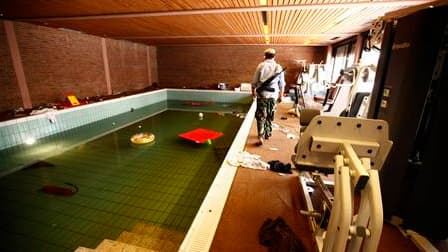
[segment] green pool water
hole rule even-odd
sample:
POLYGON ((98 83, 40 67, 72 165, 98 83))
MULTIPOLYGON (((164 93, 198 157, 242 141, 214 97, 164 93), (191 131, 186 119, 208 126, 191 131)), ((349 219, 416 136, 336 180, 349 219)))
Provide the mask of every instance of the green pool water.
POLYGON ((246 109, 239 106, 220 104, 215 104, 200 108, 174 102, 170 104, 169 110, 158 113, 156 109, 152 110, 153 116, 102 136, 91 141, 85 140, 126 122, 123 117, 141 116, 148 112, 148 108, 105 120, 92 125, 87 125, 40 141, 40 145, 28 152, 25 147, 18 147, 0 152, 3 170, 9 166, 20 165, 41 154, 48 158, 40 159, 52 165, 31 169, 21 169, 0 178, 0 235, 1 239, 0 251, 72 251, 79 246, 95 248, 103 239, 116 239, 121 232, 131 229, 137 223, 150 223, 185 232, 188 230, 243 120, 236 112, 246 109), (177 135, 196 128, 205 128, 221 132, 225 135, 215 140, 210 144, 199 145, 180 138, 177 135), (57 185, 64 186, 65 181, 74 184, 79 188, 79 192, 69 197, 49 195, 38 190, 45 185, 57 185), (128 140, 133 134, 148 131, 156 136, 155 143, 146 145, 134 145, 128 140), (56 155, 48 155, 48 151, 55 152, 68 146, 76 146, 56 155), (198 116, 198 110, 204 114, 203 119, 198 116), (47 150, 39 151, 39 147, 47 150))

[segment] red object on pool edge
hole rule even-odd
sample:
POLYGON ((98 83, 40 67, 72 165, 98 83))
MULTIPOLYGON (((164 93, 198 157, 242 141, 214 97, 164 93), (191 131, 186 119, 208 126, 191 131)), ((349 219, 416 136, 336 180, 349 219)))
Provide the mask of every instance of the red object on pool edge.
POLYGON ((221 132, 214 131, 201 128, 197 128, 197 129, 187 132, 180 134, 179 133, 179 137, 189 140, 190 140, 196 143, 204 143, 208 141, 208 140, 212 140, 219 137, 225 135, 221 132))

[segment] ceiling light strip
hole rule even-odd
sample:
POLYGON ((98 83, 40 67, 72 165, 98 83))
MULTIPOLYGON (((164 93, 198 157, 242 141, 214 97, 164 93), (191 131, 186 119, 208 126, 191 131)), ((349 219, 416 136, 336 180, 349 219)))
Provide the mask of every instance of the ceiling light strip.
POLYGON ((74 20, 110 19, 135 18, 170 16, 193 15, 219 14, 226 13, 246 12, 263 11, 282 11, 305 10, 330 9, 336 9, 345 8, 382 6, 386 7, 407 6, 414 6, 431 2, 434 0, 394 0, 390 1, 378 1, 338 3, 305 4, 291 5, 269 6, 244 7, 234 8, 223 8, 203 9, 191 10, 169 11, 133 13, 89 15, 79 16, 55 17, 26 18, 22 19, 17 19, 15 20, 28 21, 51 21, 74 20))

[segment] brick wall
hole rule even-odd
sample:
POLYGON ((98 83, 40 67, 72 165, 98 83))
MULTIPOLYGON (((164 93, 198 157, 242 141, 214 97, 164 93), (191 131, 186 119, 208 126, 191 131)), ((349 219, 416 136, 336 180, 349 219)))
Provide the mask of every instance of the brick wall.
POLYGON ((28 87, 33 106, 53 102, 62 101, 67 94, 74 94, 79 97, 93 96, 98 95, 107 94, 107 88, 105 83, 104 66, 102 58, 101 41, 99 37, 73 32, 59 30, 25 23, 15 22, 14 24, 20 53, 28 87))
MULTIPOLYGON (((266 46, 175 46, 149 47, 151 80, 148 77, 147 46, 131 42, 106 39, 112 89, 114 93, 136 90, 146 87, 151 83, 157 82, 160 87, 179 87, 206 88, 215 87, 220 82, 228 83, 232 88, 243 82, 250 82, 254 71, 258 63, 263 60, 263 52, 266 46)), ((63 100, 67 94, 72 93, 81 98, 88 96, 106 95, 107 91, 101 45, 101 38, 76 32, 66 31, 14 21, 15 30, 26 79, 33 106, 63 100)), ((2 66, 0 73, 0 82, 5 99, 0 99, 0 110, 12 109, 22 106, 22 102, 15 77, 3 27, 0 30, 0 62, 2 66)), ((297 67, 294 59, 305 59, 309 62, 319 62, 325 60, 327 47, 274 46, 277 51, 277 62, 289 68, 286 74, 287 83, 293 83, 297 67)))
MULTIPOLYGON (((33 107, 43 104, 64 101, 66 94, 74 94, 80 98, 101 95, 107 95, 107 88, 102 51, 101 38, 73 31, 68 31, 14 21, 14 28, 20 53, 26 80, 33 107)), ((149 47, 150 63, 153 81, 148 80, 147 45, 125 41, 106 39, 112 90, 116 93, 141 89, 157 80, 156 47, 149 47)), ((3 97, 0 101, 0 112, 23 106, 21 97, 12 63, 4 29, 3 22, 0 28, 0 85, 3 97)))
MULTIPOLYGON (((217 83, 222 82, 229 84, 232 87, 237 87, 243 82, 251 82, 256 66, 263 60, 263 52, 268 46, 163 46, 158 47, 157 56, 160 87, 194 87, 198 88, 209 87, 216 87, 217 83)), ((326 60, 326 47, 272 46, 276 49, 277 53, 276 61, 282 65, 288 67, 286 78, 287 83, 295 83, 295 75, 298 67, 294 60, 299 59, 306 59, 309 63, 313 62, 318 63, 326 60)))
POLYGON ((138 90, 151 85, 148 76, 146 46, 141 44, 131 43, 133 42, 107 39, 106 41, 108 58, 109 62, 111 83, 113 94, 133 90, 138 90))
POLYGON ((9 110, 7 109, 22 107, 23 105, 20 92, 15 75, 14 69, 6 36, 4 28, 3 22, 0 22, 0 92, 1 96, 0 103, 0 111, 9 110))

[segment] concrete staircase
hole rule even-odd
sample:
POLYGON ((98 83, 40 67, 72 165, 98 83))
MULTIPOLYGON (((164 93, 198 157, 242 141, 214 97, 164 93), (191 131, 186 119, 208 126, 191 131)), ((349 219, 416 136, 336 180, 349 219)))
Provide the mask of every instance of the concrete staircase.
POLYGON ((105 239, 95 248, 78 247, 74 252, 177 252, 185 236, 185 233, 175 230, 163 228, 154 224, 142 223, 138 223, 129 231, 123 231, 116 240, 105 239))

